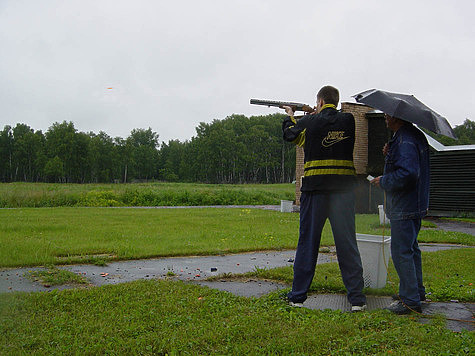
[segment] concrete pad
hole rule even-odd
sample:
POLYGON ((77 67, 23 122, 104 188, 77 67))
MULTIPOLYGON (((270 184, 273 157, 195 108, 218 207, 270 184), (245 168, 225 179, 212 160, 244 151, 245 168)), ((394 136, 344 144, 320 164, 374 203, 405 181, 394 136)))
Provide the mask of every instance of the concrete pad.
POLYGON ((421 251, 428 252, 434 252, 438 251, 455 249, 468 248, 474 248, 473 246, 469 246, 454 244, 431 243, 419 243, 419 248, 420 246, 421 251))
MULTIPOLYGON (((292 266, 295 255, 295 250, 285 250, 281 251, 268 251, 216 256, 201 256, 173 257, 112 262, 105 266, 85 265, 77 265, 57 266, 57 268, 68 270, 82 275, 94 286, 127 282, 139 279, 163 278, 169 275, 184 281, 197 280, 203 280, 211 276, 230 273, 235 274, 244 273, 260 269, 270 269, 285 266, 292 266), (103 273, 109 274, 105 277, 103 273)), ((35 291, 44 291, 55 289, 77 288, 77 285, 46 287, 37 282, 31 281, 23 276, 30 270, 45 269, 40 267, 24 267, 26 268, 0 269, 0 293, 16 291, 30 292, 35 291)), ((444 244, 420 244, 421 251, 436 251, 455 248, 463 248, 467 246, 444 244)), ((320 253, 318 257, 318 263, 338 262, 336 256, 332 253, 320 253)), ((331 246, 329 252, 334 252, 335 248, 331 246)))
POLYGON ((436 224, 437 228, 447 231, 451 231, 460 232, 468 234, 475 236, 475 223, 443 219, 434 217, 426 219, 436 224))
MULTIPOLYGON (((467 330, 471 331, 475 330, 473 308, 474 310, 474 304, 470 303, 453 303, 431 302, 429 303, 423 303, 422 308, 423 314, 432 315, 440 314, 447 318, 446 323, 447 328, 453 331, 458 331, 467 330), (452 319, 458 319, 456 320, 450 320, 452 319)), ((419 321, 423 323, 429 323, 431 319, 423 318, 419 321)))
MULTIPOLYGON (((351 311, 351 305, 348 301, 346 295, 334 294, 316 294, 314 295, 309 295, 307 299, 304 304, 304 307, 315 310, 324 310, 328 309, 335 310, 340 310, 344 312, 348 312, 351 311)), ((386 307, 393 301, 391 297, 367 296, 367 306, 368 310, 382 309, 382 308, 386 307)))
MULTIPOLYGON (((474 315, 475 304, 471 303, 435 302, 424 302, 422 305, 422 311, 423 315, 434 315, 439 314, 447 318, 446 323, 447 329, 458 332, 465 330, 471 331, 475 330, 474 315)), ((309 295, 303 306, 314 310, 340 310, 344 312, 351 312, 351 305, 347 300, 346 295, 332 294, 319 294, 315 295, 309 295)), ((367 296, 367 303, 368 311, 379 309, 383 309, 393 302, 392 297, 387 297, 367 296)), ((421 317, 418 321, 424 324, 431 323, 430 318, 421 317)))
MULTIPOLYGON (((115 284, 140 279, 172 277, 184 281, 195 281, 222 274, 237 274, 249 272, 259 269, 270 269, 287 265, 291 265, 295 254, 294 250, 288 250, 284 251, 276 251, 258 252, 219 256, 196 256, 164 258, 141 260, 112 262, 105 266, 75 265, 58 267, 74 272, 86 272, 86 277, 95 285, 115 284), (108 273, 107 277, 102 277, 100 273, 108 273)), ((331 257, 321 259, 330 261, 331 257)))
MULTIPOLYGON (((222 274, 236 274, 249 272, 259 269, 271 269, 284 266, 292 266, 295 254, 295 250, 285 250, 283 251, 269 251, 217 256, 202 256, 172 257, 140 260, 122 261, 112 262, 105 266, 87 265, 77 265, 57 266, 57 268, 80 274, 86 278, 93 285, 97 286, 127 282, 139 279, 149 279, 164 278, 168 276, 186 281, 201 280, 222 274)), ((0 270, 0 292, 23 291, 43 291, 53 289, 60 289, 73 288, 78 286, 55 286, 47 289, 39 283, 31 281, 23 276, 30 270, 43 269, 45 268, 20 268, 0 270)), ((319 254, 318 263, 335 262, 337 258, 330 254, 319 254)))

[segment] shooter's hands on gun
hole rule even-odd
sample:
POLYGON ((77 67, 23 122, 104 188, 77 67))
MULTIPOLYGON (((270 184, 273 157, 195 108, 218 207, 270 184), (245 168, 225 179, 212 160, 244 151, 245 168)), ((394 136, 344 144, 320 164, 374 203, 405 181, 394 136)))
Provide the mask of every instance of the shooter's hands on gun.
MULTIPOLYGON (((292 107, 290 106, 281 106, 281 108, 285 110, 288 116, 294 116, 294 111, 292 107)), ((306 113, 315 113, 316 111, 316 109, 311 107, 307 105, 304 105, 303 107, 303 111, 306 113)))
POLYGON ((282 107, 285 111, 287 114, 287 115, 292 117, 294 116, 294 112, 292 108, 289 106, 282 106, 282 107))
POLYGON ((304 105, 303 107, 303 111, 306 113, 316 113, 316 109, 314 106, 313 108, 307 105, 304 105))

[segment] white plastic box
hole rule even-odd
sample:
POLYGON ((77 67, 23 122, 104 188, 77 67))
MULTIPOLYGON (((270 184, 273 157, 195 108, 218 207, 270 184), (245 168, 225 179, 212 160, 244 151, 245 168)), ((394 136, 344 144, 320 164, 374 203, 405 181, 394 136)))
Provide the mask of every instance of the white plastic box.
POLYGON ((372 288, 382 288, 386 285, 387 275, 387 269, 390 253, 390 246, 391 236, 385 236, 371 235, 361 234, 356 234, 358 248, 360 253, 363 269, 364 286, 372 288))
POLYGON ((281 212, 292 212, 293 208, 293 201, 285 200, 281 200, 281 212))

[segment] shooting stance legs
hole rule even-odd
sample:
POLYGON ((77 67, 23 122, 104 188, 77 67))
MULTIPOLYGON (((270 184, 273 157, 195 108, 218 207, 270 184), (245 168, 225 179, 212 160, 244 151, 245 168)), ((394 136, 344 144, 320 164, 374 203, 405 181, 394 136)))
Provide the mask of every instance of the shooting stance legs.
POLYGON ((296 256, 294 264, 294 276, 292 290, 288 295, 290 302, 301 303, 306 300, 308 291, 314 276, 321 237, 321 233, 327 218, 329 218, 333 233, 336 247, 338 260, 343 281, 348 293, 348 300, 354 306, 363 306, 366 302, 366 298, 362 291, 364 284, 362 273, 362 265, 356 241, 354 214, 354 204, 355 200, 353 192, 314 194, 303 192, 301 198, 300 233, 296 256))

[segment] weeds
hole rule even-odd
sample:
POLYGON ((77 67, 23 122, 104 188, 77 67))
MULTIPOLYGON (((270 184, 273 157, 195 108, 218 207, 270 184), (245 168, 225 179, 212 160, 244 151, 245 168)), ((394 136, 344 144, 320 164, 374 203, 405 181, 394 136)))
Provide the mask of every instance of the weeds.
POLYGON ((28 271, 24 276, 32 280, 37 281, 46 286, 54 286, 68 284, 88 284, 87 280, 84 276, 68 271, 59 269, 53 266, 49 266, 46 270, 42 269, 28 271))
POLYGON ((108 262, 108 260, 104 258, 93 258, 91 262, 93 265, 100 266, 107 266, 108 262))
POLYGON ((109 207, 132 206, 198 206, 221 205, 258 205, 267 204, 278 205, 282 199, 293 200, 295 193, 295 186, 291 184, 221 185, 174 183, 128 184, 56 184, 34 183, 0 183, 0 207, 7 208, 30 207, 109 207))

